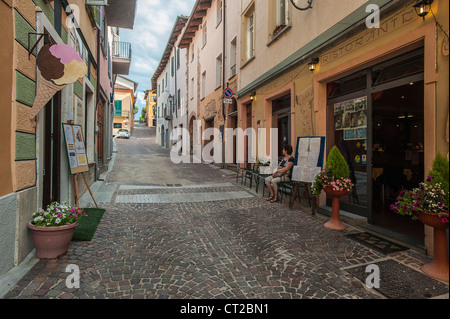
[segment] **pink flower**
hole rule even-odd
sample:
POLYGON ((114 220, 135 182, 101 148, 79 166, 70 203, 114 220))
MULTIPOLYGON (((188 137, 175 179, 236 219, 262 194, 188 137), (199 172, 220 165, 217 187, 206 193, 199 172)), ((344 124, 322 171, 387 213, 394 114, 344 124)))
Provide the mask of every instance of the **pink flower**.
POLYGON ((75 208, 71 208, 70 211, 72 213, 73 213, 77 210, 75 208))
POLYGON ((74 215, 72 216, 77 217, 79 216, 74 214, 74 215))

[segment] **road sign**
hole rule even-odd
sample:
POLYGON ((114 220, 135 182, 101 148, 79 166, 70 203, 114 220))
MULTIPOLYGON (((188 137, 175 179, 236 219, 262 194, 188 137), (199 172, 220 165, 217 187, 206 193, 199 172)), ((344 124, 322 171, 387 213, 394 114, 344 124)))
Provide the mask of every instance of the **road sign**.
POLYGON ((232 99, 224 98, 223 100, 224 104, 232 104, 232 102, 233 104, 232 99))
POLYGON ((223 93, 224 98, 229 99, 231 99, 232 98, 234 94, 233 92, 230 88, 226 88, 223 93))

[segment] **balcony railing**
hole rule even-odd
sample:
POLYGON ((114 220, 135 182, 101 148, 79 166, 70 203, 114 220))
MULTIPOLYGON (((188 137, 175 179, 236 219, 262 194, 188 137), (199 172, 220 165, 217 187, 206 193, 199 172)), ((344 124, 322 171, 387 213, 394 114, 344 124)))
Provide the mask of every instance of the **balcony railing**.
POLYGON ((130 116, 130 111, 115 110, 114 116, 117 117, 125 117, 129 118, 130 116))
POLYGON ((131 59, 132 56, 131 43, 115 41, 113 43, 113 57, 129 59, 131 59))

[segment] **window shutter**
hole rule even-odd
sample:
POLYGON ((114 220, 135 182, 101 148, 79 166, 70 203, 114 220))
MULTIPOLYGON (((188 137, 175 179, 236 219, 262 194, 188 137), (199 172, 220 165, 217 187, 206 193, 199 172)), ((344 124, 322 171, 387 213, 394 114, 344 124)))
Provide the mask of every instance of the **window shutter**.
POLYGON ((115 116, 122 116, 122 102, 121 100, 117 100, 115 106, 115 116))

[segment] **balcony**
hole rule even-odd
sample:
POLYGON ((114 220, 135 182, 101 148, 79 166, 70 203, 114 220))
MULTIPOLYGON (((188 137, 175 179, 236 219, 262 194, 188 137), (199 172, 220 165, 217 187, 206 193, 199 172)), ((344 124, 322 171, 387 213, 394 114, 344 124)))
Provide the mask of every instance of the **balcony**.
POLYGON ((164 108, 163 117, 165 120, 170 121, 173 119, 172 115, 167 108, 164 108))
POLYGON ((129 73, 131 62, 132 52, 130 43, 114 41, 112 47, 112 58, 113 74, 128 75, 129 73))
POLYGON ((108 6, 105 7, 107 16, 108 24, 110 26, 116 27, 120 28, 133 29, 135 20, 137 4, 137 0, 108 0, 108 6))
POLYGON ((129 118, 130 116, 130 111, 115 110, 114 117, 122 117, 129 118))

